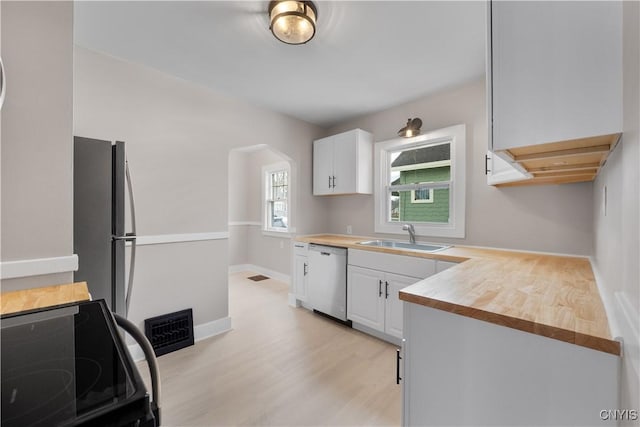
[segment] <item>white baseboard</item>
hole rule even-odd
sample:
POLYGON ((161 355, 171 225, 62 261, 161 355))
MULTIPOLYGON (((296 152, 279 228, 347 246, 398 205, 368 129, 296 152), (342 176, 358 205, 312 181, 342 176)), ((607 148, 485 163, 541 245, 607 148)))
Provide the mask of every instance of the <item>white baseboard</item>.
POLYGON ((637 379, 640 380, 640 331, 638 327, 640 323, 640 316, 636 312, 628 298, 628 294, 621 292, 614 292, 614 299, 616 308, 615 312, 616 322, 619 329, 620 337, 615 337, 622 340, 622 356, 630 361, 635 373, 637 379))
POLYGON ((352 328, 359 331, 375 337, 379 339, 390 343, 398 346, 402 346, 402 339, 395 337, 373 329, 367 326, 354 322, 352 324, 352 328))
POLYGON ((230 221, 229 223, 228 221, 228 226, 256 226, 261 227, 262 223, 258 221, 230 221))
POLYGON ((295 294, 293 293, 289 293, 288 296, 288 305, 295 308, 300 307, 300 304, 297 299, 295 294))
POLYGON ((0 277, 3 279, 9 279, 26 277, 59 273, 72 272, 78 270, 78 256, 74 253, 73 255, 57 257, 19 260, 15 261, 6 261, 0 263, 0 277))
POLYGON ((249 271, 264 275, 287 284, 290 284, 290 276, 267 268, 256 265, 250 264, 239 264, 235 265, 229 266, 229 273, 231 274, 244 271, 249 271))
POLYGON ((229 274, 240 273, 238 272, 249 271, 254 271, 251 269, 255 268, 250 264, 237 264, 235 265, 229 265, 228 270, 229 274))
MULTIPOLYGON (((231 317, 226 317, 209 322, 194 326, 194 341, 196 342, 230 331, 232 327, 231 317)), ((138 344, 128 344, 128 349, 134 361, 138 362, 145 359, 144 354, 141 348, 138 344)))

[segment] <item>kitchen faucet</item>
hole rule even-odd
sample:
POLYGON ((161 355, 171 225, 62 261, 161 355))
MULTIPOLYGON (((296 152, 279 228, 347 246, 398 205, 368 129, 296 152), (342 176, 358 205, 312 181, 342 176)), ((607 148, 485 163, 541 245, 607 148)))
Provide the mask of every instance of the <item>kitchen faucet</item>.
POLYGON ((408 231, 409 235, 409 239, 411 244, 415 244, 415 230, 413 225, 411 224, 404 224, 402 228, 404 231, 408 231))

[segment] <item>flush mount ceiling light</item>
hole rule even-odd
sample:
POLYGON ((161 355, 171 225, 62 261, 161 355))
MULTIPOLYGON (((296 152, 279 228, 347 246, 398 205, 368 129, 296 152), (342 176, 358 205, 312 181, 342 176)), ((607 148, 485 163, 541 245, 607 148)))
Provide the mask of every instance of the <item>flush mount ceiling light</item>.
POLYGON ((402 137, 412 137, 420 134, 421 130, 420 129, 422 125, 422 120, 419 118, 412 118, 414 119, 409 118, 405 127, 401 128, 398 132, 398 135, 402 137))
POLYGON ((275 0, 269 3, 270 29, 275 37, 282 42, 289 44, 303 44, 312 39, 315 34, 317 14, 316 6, 310 1, 282 0, 279 1, 275 0))

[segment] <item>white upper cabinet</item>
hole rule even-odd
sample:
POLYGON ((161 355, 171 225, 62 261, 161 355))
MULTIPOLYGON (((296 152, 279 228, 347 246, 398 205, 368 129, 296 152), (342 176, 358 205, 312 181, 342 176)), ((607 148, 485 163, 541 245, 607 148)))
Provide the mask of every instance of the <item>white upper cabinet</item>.
POLYGON ((362 194, 372 194, 372 152, 373 136, 369 133, 359 129, 349 131, 314 141, 313 174, 313 195, 362 194))
POLYGON ((512 163, 511 163, 490 151, 488 151, 485 160, 485 173, 487 177, 487 184, 492 185, 496 185, 513 182, 523 181, 529 179, 528 174, 519 169, 512 163))
POLYGON ((491 137, 490 150, 497 151, 520 147, 618 133, 622 131, 622 3, 617 1, 495 1, 489 3, 488 86, 491 137))

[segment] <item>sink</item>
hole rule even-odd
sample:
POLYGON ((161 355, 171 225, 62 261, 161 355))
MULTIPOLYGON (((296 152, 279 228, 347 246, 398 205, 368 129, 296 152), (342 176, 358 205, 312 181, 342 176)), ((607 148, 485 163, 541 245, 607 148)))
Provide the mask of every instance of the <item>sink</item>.
POLYGON ((451 246, 443 245, 438 245, 418 243, 414 243, 402 242, 390 240, 373 240, 369 241, 365 241, 356 243, 364 246, 379 247, 394 248, 399 249, 414 250, 426 252, 434 252, 445 249, 449 248, 451 246))

